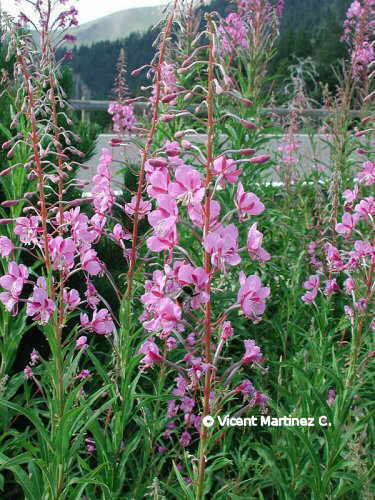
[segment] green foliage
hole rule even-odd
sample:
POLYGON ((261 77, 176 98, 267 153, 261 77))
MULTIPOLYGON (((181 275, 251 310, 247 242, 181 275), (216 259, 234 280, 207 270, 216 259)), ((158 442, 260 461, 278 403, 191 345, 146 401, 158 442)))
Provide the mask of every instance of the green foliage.
MULTIPOLYGON (((346 56, 346 48, 344 43, 340 41, 343 31, 342 23, 351 0, 286 0, 282 24, 275 57, 270 67, 270 74, 276 77, 276 84, 272 85, 280 103, 286 102, 283 90, 286 81, 289 77, 289 65, 295 63, 296 58, 303 59, 309 57, 317 64, 319 82, 327 83, 332 91, 338 82, 330 66, 337 66, 339 60, 346 56)), ((128 72, 128 84, 132 95, 140 95, 140 86, 146 83, 144 73, 134 77, 130 77, 131 71, 149 62, 155 53, 152 43, 155 38, 156 30, 150 29, 144 33, 133 33, 126 37, 115 41, 99 41, 88 46, 82 45, 74 49, 71 64, 74 74, 79 75, 90 90, 94 99, 106 99, 110 97, 115 75, 115 67, 119 52, 121 48, 125 49, 128 72), (98 66, 101 70, 97 71, 98 66)), ((226 0, 213 0, 209 5, 201 7, 202 14, 214 10, 224 17, 234 6, 226 0)), ((321 95, 320 90, 313 97, 320 99, 321 95)))

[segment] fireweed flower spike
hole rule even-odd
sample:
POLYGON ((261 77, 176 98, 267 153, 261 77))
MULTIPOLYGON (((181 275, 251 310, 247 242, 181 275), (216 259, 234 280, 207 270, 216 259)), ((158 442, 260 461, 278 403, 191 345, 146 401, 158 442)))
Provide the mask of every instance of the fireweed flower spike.
MULTIPOLYGON (((343 312, 350 324, 352 335, 352 345, 349 369, 348 368, 346 383, 351 384, 356 373, 358 359, 364 332, 369 325, 373 314, 373 307, 368 305, 373 304, 375 267, 375 240, 369 241, 361 237, 367 229, 371 235, 375 229, 372 216, 374 212, 372 196, 364 197, 371 185, 375 183, 375 178, 371 177, 372 161, 365 161, 360 167, 354 179, 354 187, 347 189, 342 193, 343 205, 342 221, 336 224, 335 229, 339 237, 335 245, 329 242, 322 243, 314 242, 309 244, 308 252, 312 257, 310 263, 316 267, 318 262, 319 274, 312 275, 303 283, 306 293, 300 298, 307 304, 312 304, 317 300, 318 292, 321 288, 320 280, 325 278, 323 293, 327 298, 335 294, 342 294, 346 303, 343 308, 343 312), (319 251, 322 256, 322 262, 318 261, 316 255, 319 251), (357 200, 357 204, 352 203, 357 200)), ((357 1, 359 10, 361 5, 357 1)))
MULTIPOLYGON (((91 218, 81 212, 76 203, 67 204, 68 191, 73 184, 67 181, 68 175, 78 164, 70 158, 83 156, 71 143, 71 138, 79 139, 62 124, 70 122, 63 111, 69 107, 59 82, 61 61, 56 60, 60 40, 68 40, 65 30, 77 24, 77 12, 74 7, 64 8, 64 0, 58 3, 47 0, 29 0, 23 3, 33 6, 33 36, 26 36, 28 19, 22 16, 22 29, 7 16, 1 16, 8 29, 9 53, 15 56, 14 81, 19 87, 15 101, 23 117, 22 132, 17 132, 15 142, 21 138, 28 158, 23 168, 28 168, 28 178, 36 182, 36 193, 24 193, 19 201, 11 200, 6 204, 11 207, 23 203, 23 214, 8 222, 14 225, 12 242, 3 236, 0 240, 0 254, 7 259, 21 248, 35 259, 28 267, 13 260, 9 263, 8 270, 0 279, 0 299, 9 313, 28 316, 35 321, 49 344, 51 354, 49 374, 44 380, 52 385, 48 390, 54 402, 53 415, 48 427, 50 444, 57 449, 71 386, 66 382, 65 363, 72 360, 64 343, 69 340, 78 307, 87 306, 85 300, 81 301, 78 291, 72 288, 71 276, 79 274, 85 283, 90 277, 101 274, 105 269, 93 247, 102 237, 107 214, 110 214, 114 202, 109 165, 112 158, 108 150, 103 151, 97 174, 93 180, 93 202, 94 214, 91 218)), ((110 335, 114 330, 114 323, 108 309, 97 310, 99 300, 90 285, 86 297, 88 306, 93 309, 91 321, 83 311, 81 320, 86 330, 103 335, 110 335)), ((55 478, 53 496, 60 496, 68 481, 67 453, 61 452, 56 460, 46 465, 45 474, 55 478)), ((77 350, 85 348, 86 338, 81 335, 76 344, 77 350)), ((31 367, 26 367, 25 374, 29 379, 32 375, 31 367)), ((71 345, 74 357, 79 355, 72 340, 71 345)), ((14 168, 2 173, 13 176, 14 168)), ((6 147, 13 147, 13 139, 6 147)), ((35 353, 30 363, 37 360, 35 353)), ((13 126, 19 127, 20 119, 13 126)))
MULTIPOLYGON (((207 428, 201 425, 202 419, 225 403, 225 395, 220 391, 223 381, 235 388, 231 379, 236 378, 236 386, 242 370, 256 367, 263 358, 259 347, 253 341, 246 339, 244 358, 227 367, 222 366, 222 354, 236 332, 225 315, 214 318, 213 307, 218 297, 216 293, 216 280, 226 279, 227 273, 238 275, 237 269, 241 262, 241 252, 248 250, 238 242, 246 243, 246 232, 240 231, 237 224, 246 224, 265 210, 265 206, 254 193, 246 193, 239 180, 242 173, 234 159, 220 153, 215 155, 213 138, 215 130, 214 107, 216 99, 221 99, 221 94, 214 93, 216 35, 214 26, 209 17, 209 61, 200 63, 208 70, 206 105, 209 113, 207 121, 208 141, 204 149, 194 145, 198 155, 186 158, 182 141, 167 142, 154 158, 148 160, 145 165, 146 191, 151 200, 152 209, 147 216, 151 229, 146 241, 149 252, 159 257, 160 266, 145 284, 141 299, 144 309, 140 317, 147 337, 139 350, 141 371, 154 369, 163 364, 175 370, 177 377, 172 399, 168 405, 168 421, 165 438, 169 440, 175 436, 182 448, 191 447, 198 432, 200 440, 198 494, 197 498, 201 498, 207 450, 207 428), (198 229, 193 234, 200 249, 200 260, 179 246, 181 228, 192 225, 198 229), (221 217, 221 202, 213 198, 224 189, 234 191, 233 208, 227 216, 237 220, 226 224, 221 217)), ((241 309, 245 316, 255 323, 261 320, 270 292, 257 275, 247 277, 240 271, 237 298, 233 295, 233 304, 228 310, 241 309)), ((262 246, 263 235, 253 223, 248 240, 249 250, 254 260, 266 261, 271 257, 262 246)), ((251 392, 253 404, 266 405, 267 398, 255 389, 251 392)), ((141 209, 146 201, 140 197, 133 202, 134 216, 138 211, 138 221, 142 214, 141 209)))

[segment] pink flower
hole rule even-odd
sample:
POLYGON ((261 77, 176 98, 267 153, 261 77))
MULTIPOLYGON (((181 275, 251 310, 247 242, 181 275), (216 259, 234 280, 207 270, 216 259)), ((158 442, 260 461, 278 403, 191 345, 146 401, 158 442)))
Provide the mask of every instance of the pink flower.
POLYGON ((90 275, 93 276, 100 274, 103 270, 103 266, 99 259, 98 259, 96 251, 90 248, 83 247, 81 251, 81 263, 82 269, 90 275))
POLYGON ((164 250, 171 250, 178 242, 178 235, 176 227, 174 223, 176 218, 169 218, 162 222, 159 222, 154 236, 152 236, 146 240, 147 247, 152 251, 156 252, 160 252, 164 250))
POLYGON ((240 288, 238 294, 237 301, 245 315, 246 316, 254 321, 258 321, 265 311, 265 300, 270 294, 270 287, 263 287, 260 279, 257 275, 252 275, 247 278, 241 270, 240 275, 240 288))
POLYGON ((179 167, 176 169, 174 182, 169 185, 169 194, 175 198, 181 198, 186 205, 193 203, 197 203, 201 202, 204 196, 205 189, 202 186, 202 176, 198 171, 190 167, 179 167))
POLYGON ((356 187, 352 190, 348 189, 343 192, 343 195, 342 195, 346 202, 346 203, 350 203, 354 201, 357 198, 359 189, 358 190, 358 186, 354 186, 356 187))
MULTIPOLYGON (((195 203, 188 206, 188 214, 193 224, 203 229, 204 220, 205 206, 199 203, 195 203)), ((212 229, 218 222, 221 207, 219 202, 215 200, 210 200, 210 214, 209 229, 212 229)))
POLYGON ((230 321, 224 321, 222 325, 221 332, 221 338, 223 341, 227 341, 233 334, 233 328, 230 321))
POLYGON ((15 261, 9 263, 8 269, 8 273, 0 278, 0 285, 7 291, 0 293, 0 300, 4 305, 8 312, 15 312, 15 307, 18 303, 23 287, 28 277, 29 273, 26 267, 22 264, 18 265, 15 261))
POLYGON ((337 280, 332 279, 331 280, 327 280, 325 284, 325 292, 324 290, 325 295, 329 296, 333 295, 333 293, 340 290, 340 289, 336 281, 337 280))
POLYGON ((39 216, 31 216, 29 217, 18 217, 16 220, 16 224, 14 229, 14 233, 19 236, 20 241, 27 245, 31 243, 37 243, 37 238, 39 223, 39 216))
POLYGON ((180 443, 184 448, 188 446, 190 446, 189 445, 191 441, 191 436, 188 431, 184 431, 181 436, 180 439, 180 443))
POLYGON ((161 195, 165 195, 168 194, 169 184, 170 184, 169 175, 166 170, 160 170, 152 173, 148 179, 149 185, 147 188, 147 192, 150 197, 156 198, 161 195))
POLYGON ((204 239, 203 245, 207 253, 211 254, 211 262, 213 266, 222 270, 225 271, 225 264, 228 264, 232 266, 239 264, 241 259, 238 253, 237 241, 238 237, 238 230, 234 224, 230 224, 229 226, 223 226, 214 231, 208 233, 204 239))
POLYGON ((154 341, 154 337, 150 337, 147 341, 142 344, 138 352, 140 354, 144 354, 144 357, 139 361, 142 366, 142 370, 148 369, 150 367, 155 363, 160 363, 164 358, 160 355, 158 347, 154 341))
POLYGON ((270 260, 271 257, 269 253, 262 248, 263 234, 257 230, 257 223, 254 223, 249 230, 247 240, 247 247, 250 257, 255 260, 266 261, 270 260))
POLYGON ((205 270, 201 267, 195 268, 190 265, 183 265, 179 267, 177 275, 177 279, 178 283, 182 286, 190 285, 194 285, 195 289, 195 292, 190 302, 190 304, 193 309, 197 309, 203 304, 207 303, 209 299, 209 295, 204 290, 206 285, 208 281, 208 276, 205 270))
POLYGON ((263 204, 255 194, 251 193, 246 193, 241 182, 238 185, 237 191, 235 199, 235 204, 238 210, 239 219, 242 221, 246 219, 246 214, 255 216, 259 215, 263 212, 265 208, 263 204))
POLYGON ((242 364, 246 365, 251 363, 254 362, 261 362, 263 359, 263 355, 262 355, 260 347, 257 346, 254 340, 246 340, 244 341, 245 349, 245 353, 243 357, 242 358, 242 364))
POLYGON ((5 236, 0 236, 0 253, 1 257, 7 257, 10 255, 14 248, 14 246, 11 240, 5 236))
POLYGON ((107 211, 111 209, 115 199, 114 193, 111 187, 112 175, 109 167, 112 161, 112 153, 107 149, 103 147, 96 175, 93 177, 92 182, 93 186, 91 191, 94 198, 93 204, 96 212, 103 214, 107 211))
MULTIPOLYGON (((151 210, 152 206, 150 201, 145 201, 141 199, 139 203, 138 212, 138 218, 141 219, 147 215, 151 210)), ((127 214, 131 216, 134 216, 136 209, 136 205, 137 197, 133 195, 131 202, 126 204, 125 203, 124 209, 127 214)))
POLYGON ((168 219, 170 224, 174 220, 173 224, 177 222, 178 212, 177 204, 175 200, 172 196, 168 195, 160 195, 157 199, 158 204, 157 209, 151 212, 148 217, 148 221, 155 230, 159 223, 168 219))
POLYGON ((346 237, 350 236, 358 220, 358 216, 357 214, 351 215, 350 213, 346 212, 345 212, 342 219, 342 223, 340 223, 336 224, 335 228, 338 233, 346 237))
POLYGON ((242 382, 242 383, 233 389, 233 391, 237 393, 241 393, 245 396, 250 396, 254 394, 255 393, 255 389, 253 385, 250 380, 246 379, 242 382))
POLYGON ((93 316, 90 322, 87 314, 81 314, 80 317, 81 326, 100 335, 108 335, 113 332, 115 327, 111 316, 107 309, 103 308, 98 311, 96 309, 93 313, 93 316))
POLYGON ((51 239, 48 244, 51 258, 53 265, 53 269, 69 269, 73 267, 74 263, 74 259, 76 251, 76 246, 74 242, 71 238, 64 239, 60 236, 51 239))
POLYGON ((345 268, 344 262, 343 264, 339 251, 338 250, 338 249, 329 243, 327 243, 324 247, 325 253, 326 251, 327 261, 331 269, 336 272, 341 271, 345 268))
POLYGON ((185 396, 182 399, 181 405, 180 406, 181 410, 185 413, 191 413, 195 405, 195 400, 192 398, 185 396))
POLYGON ((266 407, 269 400, 269 397, 262 393, 258 391, 256 391, 251 401, 251 406, 256 407, 254 406, 259 406, 263 408, 265 408, 265 405, 266 407))
POLYGON ((221 177, 220 185, 224 186, 227 183, 234 183, 238 181, 239 175, 243 172, 237 168, 236 162, 234 160, 230 159, 223 155, 218 157, 214 162, 213 167, 213 172, 221 177))
POLYGON ((147 181, 149 181, 152 174, 156 172, 162 172, 166 174, 168 174, 168 169, 167 171, 168 164, 168 160, 163 157, 157 157, 146 161, 145 166, 146 177, 147 181))
POLYGON ((167 334, 171 332, 180 328, 181 315, 181 309, 178 304, 172 301, 169 297, 165 297, 158 301, 152 309, 151 311, 153 314, 154 318, 143 323, 144 328, 149 331, 158 332, 162 331, 162 334, 167 334))
POLYGON ((24 370, 24 375, 26 379, 29 379, 33 377, 33 372, 30 366, 28 365, 27 365, 24 370))
POLYGON ((174 199, 168 195, 162 195, 157 198, 158 204, 157 209, 151 212, 148 217, 149 223, 154 227, 154 235, 147 239, 147 245, 150 250, 157 252, 164 250, 171 249, 178 243, 178 235, 176 227, 178 212, 177 205, 174 199))
POLYGON ((74 289, 72 289, 68 291, 68 289, 64 288, 63 293, 63 301, 66 306, 67 306, 68 310, 72 311, 79 305, 80 301, 80 297, 78 291, 74 289))
POLYGON ((87 337, 85 336, 80 336, 76 341, 76 349, 82 350, 80 349, 85 349, 88 347, 87 342, 87 337))
POLYGON ((84 370, 82 370, 77 376, 77 378, 82 380, 87 378, 90 377, 90 371, 86 369, 84 370))
POLYGON ((124 240, 130 240, 132 237, 132 235, 124 230, 121 225, 119 223, 114 226, 113 232, 109 234, 116 242, 120 243, 124 240))
POLYGON ((170 400, 169 402, 168 400, 168 405, 167 416, 170 418, 172 418, 177 415, 177 414, 179 407, 176 403, 176 400, 170 400))
POLYGON ((344 281, 344 287, 347 294, 351 294, 355 289, 356 288, 354 280, 350 277, 344 281))
POLYGON ((318 289, 313 289, 311 290, 306 292, 301 298, 302 301, 307 304, 312 304, 315 300, 316 298, 318 293, 318 289))
POLYGON ((171 157, 178 156, 179 156, 181 151, 179 143, 176 141, 166 141, 164 148, 165 151, 167 155, 171 157))
POLYGON ((354 257, 358 259, 363 258, 367 256, 371 256, 375 251, 375 250, 372 246, 368 241, 357 240, 354 244, 354 257))
POLYGON ((34 348, 30 355, 30 363, 33 367, 40 359, 40 356, 37 350, 35 349, 34 348))
POLYGON ((171 336, 166 339, 166 345, 169 352, 175 348, 176 348, 177 342, 175 338, 171 336))
POLYGON ((364 312, 367 308, 368 306, 366 298, 362 297, 363 298, 359 298, 357 302, 354 305, 357 311, 358 310, 360 312, 364 312))
POLYGON ((245 23, 237 13, 232 12, 223 20, 219 27, 220 43, 220 51, 222 55, 227 55, 234 52, 240 48, 244 49, 248 49, 249 43, 247 37, 247 28, 245 23))
POLYGON ((375 198, 371 196, 360 201, 355 207, 355 212, 362 218, 366 218, 370 216, 374 216, 375 214, 375 198))
POLYGON ((370 161, 366 161, 362 166, 362 170, 357 175, 357 181, 367 186, 369 186, 375 183, 375 163, 370 161))
POLYGON ((114 124, 113 128, 114 132, 117 132, 123 134, 127 132, 132 132, 134 129, 136 121, 133 104, 126 105, 116 102, 111 102, 108 109, 108 113, 112 116, 113 124, 114 124))
POLYGON ((42 324, 47 324, 49 320, 55 309, 55 305, 53 301, 49 298, 46 288, 46 283, 44 278, 38 278, 37 283, 33 290, 33 294, 27 299, 26 314, 42 324))
POLYGON ((311 275, 308 279, 308 280, 304 282, 303 287, 307 290, 308 290, 301 298, 301 299, 304 303, 309 304, 313 303, 318 293, 320 282, 320 277, 317 275, 311 275))
POLYGON ((96 309, 97 306, 100 301, 97 295, 97 291, 91 281, 87 280, 87 289, 85 293, 88 305, 93 309, 96 309))
POLYGON ((336 397, 336 391, 334 390, 330 390, 328 391, 327 400, 327 405, 330 407, 332 407, 335 401, 336 397))
POLYGON ((304 282, 303 287, 304 288, 307 290, 309 290, 318 289, 320 284, 320 279, 319 275, 313 275, 309 276, 308 280, 304 282))
POLYGON ((345 315, 347 316, 347 317, 351 322, 352 323, 354 319, 354 311, 349 306, 345 305, 344 308, 345 315))

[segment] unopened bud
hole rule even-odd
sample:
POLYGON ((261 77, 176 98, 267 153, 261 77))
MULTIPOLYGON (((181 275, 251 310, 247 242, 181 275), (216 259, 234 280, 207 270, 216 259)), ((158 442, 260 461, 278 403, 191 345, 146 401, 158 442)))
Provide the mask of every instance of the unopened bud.
POLYGON ((1 203, 2 208, 3 207, 11 207, 16 205, 22 201, 20 200, 7 200, 1 203))
POLYGON ((250 159, 249 158, 250 163, 255 164, 261 164, 266 162, 269 161, 270 157, 269 155, 258 155, 260 156, 256 156, 250 159))
POLYGON ((185 95, 183 100, 185 101, 183 102, 186 102, 190 100, 193 96, 193 94, 194 93, 190 92, 185 95))
POLYGON ((367 134, 372 132, 373 130, 371 129, 367 129, 369 130, 357 131, 355 132, 355 136, 358 137, 360 137, 367 134))
POLYGON ((175 118, 175 116, 171 114, 162 114, 160 117, 160 121, 164 122, 168 122, 174 120, 175 118))
POLYGON ((253 130, 257 129, 256 125, 255 125, 251 122, 247 120, 242 119, 241 118, 240 123, 248 129, 252 129, 253 130))
POLYGON ((237 152, 240 154, 249 155, 253 155, 255 153, 255 149, 249 148, 244 148, 246 149, 241 149, 237 152))
POLYGON ((122 139, 118 138, 112 138, 109 143, 110 146, 113 147, 118 147, 122 145, 123 143, 122 139))
POLYGON ((169 164, 168 163, 165 159, 161 158, 155 158, 148 160, 149 163, 152 167, 157 168, 165 167, 169 164))
POLYGON ((163 97, 161 101, 163 103, 169 103, 176 99, 178 95, 179 94, 174 93, 173 94, 169 94, 163 97))
POLYGON ((215 90, 215 91, 217 95, 221 95, 224 91, 224 90, 216 79, 214 80, 215 90))

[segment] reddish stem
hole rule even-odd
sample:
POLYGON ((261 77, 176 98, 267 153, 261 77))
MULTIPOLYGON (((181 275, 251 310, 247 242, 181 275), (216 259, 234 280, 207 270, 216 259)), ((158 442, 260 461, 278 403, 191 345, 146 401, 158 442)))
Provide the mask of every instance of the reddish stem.
MULTIPOLYGON (((208 71, 208 91, 206 100, 208 112, 207 141, 207 150, 206 173, 205 183, 206 191, 205 195, 204 226, 204 238, 209 233, 210 225, 210 207, 212 195, 210 189, 212 178, 213 152, 214 126, 214 105, 213 101, 214 97, 213 85, 214 75, 214 28, 210 19, 208 16, 208 24, 210 39, 209 48, 208 71)), ((208 428, 202 425, 200 437, 199 467, 197 499, 203 498, 207 445, 207 436, 208 428)), ((204 332, 204 352, 205 362, 210 365, 211 361, 212 312, 211 299, 205 305, 204 332)), ((206 372, 205 376, 204 393, 203 418, 210 414, 210 397, 212 382, 212 370, 210 366, 206 372)), ((209 278, 206 287, 206 292, 211 296, 211 266, 210 255, 206 250, 204 253, 204 266, 209 278)))
POLYGON ((126 298, 130 299, 132 295, 135 269, 137 258, 137 250, 139 227, 139 209, 144 188, 145 166, 153 141, 157 127, 159 115, 159 109, 161 98, 161 67, 164 62, 167 44, 166 44, 168 36, 171 30, 174 19, 177 4, 177 0, 175 0, 165 28, 163 34, 160 47, 158 62, 155 70, 156 74, 155 83, 155 96, 153 104, 153 115, 150 129, 148 133, 146 143, 142 153, 141 162, 141 166, 139 174, 138 185, 134 215, 132 239, 132 244, 128 274, 128 281, 126 294, 126 298))

